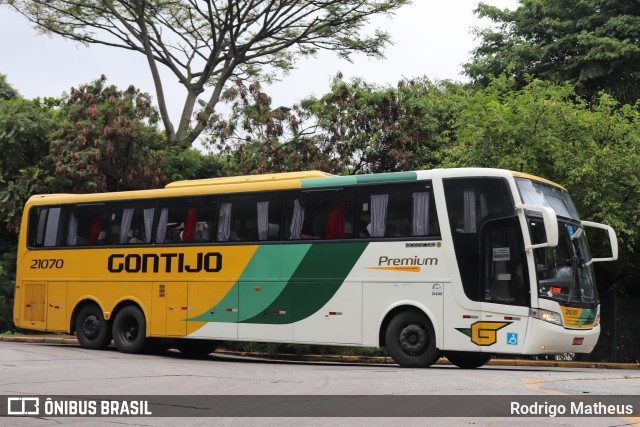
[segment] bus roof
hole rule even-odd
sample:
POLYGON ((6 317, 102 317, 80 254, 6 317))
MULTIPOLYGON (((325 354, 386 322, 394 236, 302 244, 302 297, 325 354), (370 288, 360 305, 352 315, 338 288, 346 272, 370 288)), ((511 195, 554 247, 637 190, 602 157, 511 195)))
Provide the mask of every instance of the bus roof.
POLYGON ((550 185, 554 186, 566 191, 566 188, 552 181, 533 175, 525 173, 520 172, 512 171, 514 178, 522 178, 541 182, 550 185))
POLYGON ((504 176, 510 174, 516 178, 524 178, 544 183, 565 190, 562 186, 546 179, 524 173, 499 169, 475 168, 456 168, 454 169, 437 169, 421 171, 384 173, 340 176, 322 172, 318 170, 241 176, 177 181, 166 185, 164 189, 138 190, 107 193, 73 194, 46 194, 34 195, 28 200, 32 203, 47 203, 92 202, 104 200, 123 200, 134 198, 173 197, 183 195, 187 188, 190 195, 205 195, 213 192, 220 193, 261 191, 278 189, 315 188, 360 184, 387 183, 425 179, 429 179, 436 175, 448 177, 453 176, 504 176))
POLYGON ((182 188, 187 187, 210 186, 236 184, 245 184, 269 182, 273 182, 314 178, 321 178, 332 177, 335 175, 315 170, 310 171, 292 172, 238 176, 215 178, 192 180, 185 180, 173 182, 166 185, 165 188, 182 188))

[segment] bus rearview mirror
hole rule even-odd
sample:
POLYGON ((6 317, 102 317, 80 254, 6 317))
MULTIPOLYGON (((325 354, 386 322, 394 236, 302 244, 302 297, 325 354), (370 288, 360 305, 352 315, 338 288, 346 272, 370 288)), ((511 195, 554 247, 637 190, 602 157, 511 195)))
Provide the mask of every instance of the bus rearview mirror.
POLYGON ((516 205, 516 209, 520 210, 523 212, 526 210, 535 212, 541 214, 545 228, 546 242, 538 244, 534 244, 526 245, 524 249, 529 250, 546 247, 556 247, 558 244, 559 235, 558 230, 558 223, 555 211, 551 208, 537 205, 523 204, 516 205))

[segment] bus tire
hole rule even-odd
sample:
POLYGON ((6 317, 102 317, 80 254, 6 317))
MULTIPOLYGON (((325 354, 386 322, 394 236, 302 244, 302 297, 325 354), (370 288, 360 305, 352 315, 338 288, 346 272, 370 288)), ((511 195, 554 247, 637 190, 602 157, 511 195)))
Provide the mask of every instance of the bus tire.
POLYGON ((185 339, 180 339, 176 341, 175 346, 184 356, 196 358, 202 358, 207 356, 211 353, 217 348, 218 344, 216 341, 207 340, 185 339))
POLYGON ((436 346, 435 333, 430 321, 425 315, 415 310, 408 310, 399 313, 392 318, 386 330, 385 339, 387 350, 391 356, 401 367, 416 368, 422 368, 431 366, 439 357, 439 351, 436 346))
POLYGON ((445 355, 449 361, 449 362, 458 367, 464 369, 473 369, 478 368, 488 363, 492 356, 493 355, 489 353, 471 352, 466 352, 452 351, 450 352, 446 352, 445 355))
POLYGON ((75 329, 76 336, 81 347, 88 349, 104 349, 109 345, 111 338, 108 322, 104 318, 102 311, 96 304, 88 304, 81 308, 76 318, 75 329))
POLYGON ((147 341, 146 336, 146 320, 142 311, 137 306, 129 305, 124 307, 117 313, 113 323, 113 340, 118 350, 124 353, 139 353, 145 351, 145 345, 147 341))

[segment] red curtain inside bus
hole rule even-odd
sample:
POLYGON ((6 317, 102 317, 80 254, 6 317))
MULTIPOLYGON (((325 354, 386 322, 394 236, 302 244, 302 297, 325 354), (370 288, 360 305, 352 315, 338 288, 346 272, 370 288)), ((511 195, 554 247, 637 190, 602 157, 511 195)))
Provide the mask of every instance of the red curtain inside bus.
POLYGON ((327 227, 326 231, 325 238, 344 238, 345 220, 345 211, 344 206, 338 206, 332 208, 328 214, 327 227))
POLYGON ((95 245, 98 241, 102 227, 102 218, 98 218, 93 221, 87 240, 90 245, 95 245))
POLYGON ((194 242, 196 234, 197 218, 197 208, 194 206, 190 207, 187 215, 187 219, 185 223, 185 227, 183 231, 182 238, 182 242, 194 242))

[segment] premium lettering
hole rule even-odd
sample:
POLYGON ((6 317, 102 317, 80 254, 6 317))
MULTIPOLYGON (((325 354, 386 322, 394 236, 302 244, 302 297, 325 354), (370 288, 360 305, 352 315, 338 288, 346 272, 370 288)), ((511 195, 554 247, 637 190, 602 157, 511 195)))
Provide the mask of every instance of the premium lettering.
POLYGON ((382 255, 379 259, 379 266, 423 266, 421 265, 427 266, 438 265, 438 258, 420 258, 416 256, 408 258, 390 258, 382 255))
POLYGON ((138 254, 113 254, 108 257, 108 271, 112 273, 146 273, 150 272, 157 273, 161 271, 167 273, 177 272, 178 273, 195 273, 203 271, 212 273, 219 272, 222 268, 222 255, 218 252, 211 252, 205 253, 199 252, 193 255, 187 255, 183 253, 138 254))

